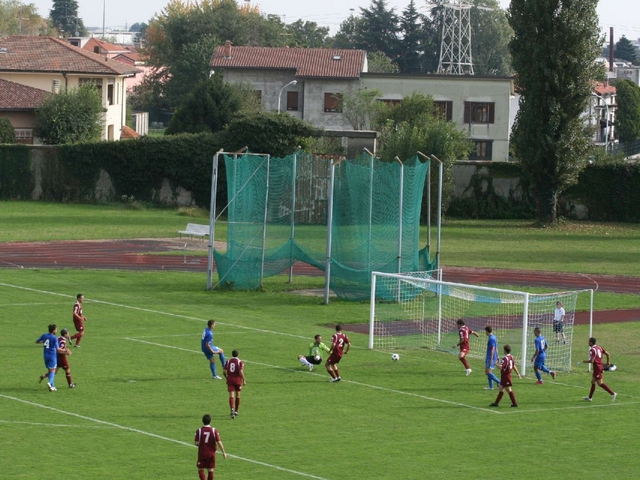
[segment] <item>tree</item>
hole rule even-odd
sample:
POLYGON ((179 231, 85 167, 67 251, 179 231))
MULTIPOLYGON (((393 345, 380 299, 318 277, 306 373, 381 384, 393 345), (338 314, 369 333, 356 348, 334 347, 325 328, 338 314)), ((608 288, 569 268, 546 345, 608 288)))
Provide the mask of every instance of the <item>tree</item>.
POLYGON ((521 93, 520 104, 512 135, 515 152, 522 165, 523 173, 530 183, 537 203, 537 216, 542 223, 555 223, 558 196, 563 190, 576 183, 579 174, 586 164, 591 142, 585 133, 582 117, 588 105, 598 70, 596 59, 600 52, 599 28, 596 10, 598 0, 582 0, 578 2, 570 0, 512 0, 509 9, 509 22, 515 34, 509 46, 521 93))
POLYGON ((239 7, 234 0, 204 0, 200 2, 191 2, 187 0, 171 0, 162 11, 151 19, 145 33, 144 52, 147 56, 149 65, 154 68, 153 74, 145 79, 145 86, 141 88, 142 98, 149 102, 143 106, 151 110, 157 110, 163 106, 175 108, 184 102, 189 92, 209 77, 209 62, 214 48, 229 40, 235 45, 286 46, 285 26, 278 15, 263 16, 256 8, 239 7))
POLYGON ((640 87, 632 81, 627 79, 616 81, 617 98, 616 96, 618 107, 616 113, 616 132, 618 139, 622 142, 626 142, 633 141, 640 138, 640 87))
POLYGON ((329 27, 319 27, 316 22, 298 20, 286 26, 285 31, 287 36, 286 43, 291 47, 314 48, 327 48, 330 44, 332 39, 328 36, 330 31, 329 27))
POLYGON ((100 94, 94 85, 83 85, 76 89, 64 90, 47 98, 41 107, 36 110, 36 118, 35 125, 40 137, 45 144, 63 144, 84 142, 100 140, 104 122, 103 115, 104 111, 100 94))
MULTIPOLYGON (((467 158, 473 146, 467 138, 466 133, 457 129, 455 123, 446 121, 442 116, 436 115, 432 97, 419 93, 415 93, 410 96, 406 96, 400 104, 388 108, 378 119, 381 132, 380 145, 380 155, 383 160, 391 161, 397 156, 402 159, 410 158, 420 152, 434 155, 443 162, 443 212, 447 208, 451 200, 454 188, 453 177, 453 166, 456 160, 467 158)), ((432 195, 431 204, 434 208, 437 204, 437 175, 432 175, 432 195)), ((426 195, 422 203, 426 203, 426 195)), ((426 217, 426 209, 422 209, 426 217)))
POLYGON ((403 12, 400 22, 400 29, 402 36, 399 47, 399 53, 397 61, 402 73, 418 73, 422 72, 421 58, 423 54, 423 40, 424 34, 422 30, 422 17, 416 9, 414 0, 410 0, 409 4, 403 12))
POLYGON ((341 23, 338 31, 333 40, 333 48, 344 49, 356 49, 357 47, 356 33, 359 28, 359 24, 363 22, 362 18, 352 14, 345 20, 341 23))
POLYGON ((253 152, 270 154, 275 157, 283 157, 295 152, 301 143, 303 138, 315 135, 319 132, 313 126, 294 117, 285 112, 278 113, 268 112, 255 112, 251 113, 241 113, 233 118, 223 134, 224 146, 231 151, 238 150, 246 146, 253 152))
POLYGON ((15 132, 13 126, 8 118, 4 117, 0 117, 0 144, 11 144, 15 143, 15 132))
POLYGON ((383 104, 377 99, 382 96, 382 92, 376 89, 368 90, 358 88, 357 90, 343 93, 340 103, 342 107, 343 115, 351 125, 354 130, 362 130, 370 128, 372 123, 379 114, 383 104))
POLYGON ((142 22, 137 22, 130 26, 129 31, 132 32, 141 32, 142 30, 147 28, 148 26, 146 23, 142 22))
POLYGON ((399 51, 399 41, 398 37, 399 29, 399 21, 394 8, 388 9, 386 0, 372 0, 371 4, 369 8, 360 8, 362 17, 362 21, 356 23, 356 48, 363 49, 369 51, 377 51, 385 53, 389 57, 395 60, 399 51))
POLYGON ((511 60, 511 55, 509 51, 509 45, 513 32, 508 22, 506 12, 501 9, 497 0, 475 0, 470 12, 471 25, 472 57, 475 75, 496 75, 505 76, 512 73, 511 60), (489 7, 491 10, 484 9, 489 7))
POLYGON ((48 35, 52 34, 46 20, 41 17, 37 12, 37 7, 33 4, 24 4, 18 0, 0 0, 0 37, 11 35, 48 35))
POLYGON ((50 14, 50 18, 54 26, 62 36, 66 37, 75 36, 84 36, 88 34, 82 20, 78 15, 78 4, 77 0, 53 0, 53 5, 50 14))
POLYGON ((618 42, 617 41, 614 47, 614 54, 616 58, 622 59, 637 64, 638 60, 635 47, 632 42, 623 35, 618 42))
POLYGON ((373 73, 397 73, 399 69, 398 65, 390 58, 382 52, 368 52, 367 57, 368 68, 368 72, 373 73))
POLYGON ((251 101, 252 95, 245 88, 224 82, 221 74, 217 74, 202 82, 190 93, 185 102, 177 110, 171 119, 165 132, 166 136, 181 133, 219 132, 224 128, 238 111, 252 109, 251 101), (243 108, 247 104, 247 109, 243 108))

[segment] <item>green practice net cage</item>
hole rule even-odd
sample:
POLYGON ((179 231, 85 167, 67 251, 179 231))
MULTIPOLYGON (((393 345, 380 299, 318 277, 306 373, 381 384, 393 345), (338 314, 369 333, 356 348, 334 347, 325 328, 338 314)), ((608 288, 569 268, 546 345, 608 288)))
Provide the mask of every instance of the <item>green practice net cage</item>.
POLYGON ((242 290, 260 288, 265 277, 286 273, 292 281, 294 264, 300 262, 325 272, 327 299, 329 289, 342 299, 365 300, 370 297, 371 271, 395 273, 406 271, 429 270, 436 268, 437 259, 431 260, 428 246, 420 247, 420 214, 423 194, 431 160, 422 161, 416 156, 405 161, 383 162, 366 153, 353 160, 326 159, 299 151, 284 158, 275 158, 262 154, 216 154, 214 164, 208 288, 227 287, 242 290), (214 200, 217 183, 218 163, 220 158, 225 162, 228 203, 216 217, 214 200), (215 233, 221 226, 218 218, 227 214, 227 242, 216 241, 215 233), (212 283, 213 259, 218 273, 217 283, 212 283))

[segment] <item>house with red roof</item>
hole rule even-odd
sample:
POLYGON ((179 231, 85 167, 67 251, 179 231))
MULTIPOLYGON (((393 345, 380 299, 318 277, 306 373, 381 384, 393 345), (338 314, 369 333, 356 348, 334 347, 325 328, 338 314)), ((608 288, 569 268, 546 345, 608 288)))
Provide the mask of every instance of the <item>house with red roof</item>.
POLYGON ((53 94, 47 91, 23 85, 6 80, 0 78, 0 117, 5 117, 9 119, 14 128, 17 143, 29 144, 40 143, 38 138, 34 134, 33 125, 35 121, 35 110, 40 107, 45 100, 53 94))
POLYGON ((510 100, 513 94, 513 77, 488 77, 467 75, 395 74, 368 73, 367 53, 362 50, 233 46, 229 41, 215 49, 210 64, 212 71, 221 71, 226 82, 252 84, 266 111, 281 110, 326 130, 356 130, 342 112, 340 99, 343 94, 361 89, 375 89, 383 92, 380 101, 392 104, 401 102, 404 97, 416 92, 431 95, 439 112, 467 133, 476 146, 471 159, 507 161, 509 153, 509 121, 512 105, 510 100))
POLYGON ((105 110, 102 140, 119 140, 123 126, 126 122, 126 79, 139 72, 136 68, 113 60, 101 55, 73 46, 66 42, 52 37, 30 36, 11 36, 0 39, 0 78, 18 84, 49 92, 56 92, 64 88, 74 88, 84 84, 94 84, 100 93, 105 110))
POLYGON ((606 82, 598 82, 594 85, 593 94, 589 105, 588 120, 589 125, 594 126, 595 130, 593 140, 596 145, 606 146, 608 149, 610 145, 616 142, 615 124, 617 107, 616 87, 606 82))

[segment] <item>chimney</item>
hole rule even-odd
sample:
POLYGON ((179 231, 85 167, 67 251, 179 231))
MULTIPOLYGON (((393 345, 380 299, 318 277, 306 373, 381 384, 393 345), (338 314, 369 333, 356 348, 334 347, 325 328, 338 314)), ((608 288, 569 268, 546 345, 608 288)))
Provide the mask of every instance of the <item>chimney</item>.
POLYGON ((609 71, 612 72, 614 71, 614 59, 615 61, 614 52, 614 28, 610 26, 610 37, 609 58, 609 71))
POLYGON ((224 45, 223 48, 223 57, 226 58, 231 58, 231 50, 232 42, 229 40, 227 40, 224 45))

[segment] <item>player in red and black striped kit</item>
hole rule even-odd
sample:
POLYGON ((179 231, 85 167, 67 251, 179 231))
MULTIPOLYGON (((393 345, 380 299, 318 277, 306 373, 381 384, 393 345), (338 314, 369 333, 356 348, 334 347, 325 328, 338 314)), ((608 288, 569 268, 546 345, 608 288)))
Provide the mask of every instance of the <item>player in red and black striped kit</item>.
POLYGON ((195 444, 198 448, 198 454, 197 467, 200 480, 214 480, 215 458, 218 447, 223 455, 224 460, 228 457, 222 444, 218 430, 210 426, 211 416, 207 414, 202 418, 203 426, 196 431, 194 441, 195 444), (208 470, 208 476, 205 477, 204 469, 208 470))
POLYGON ((332 337, 332 345, 330 349, 330 353, 325 365, 326 368, 331 377, 330 382, 336 382, 342 380, 338 369, 338 364, 343 356, 347 354, 350 348, 350 342, 348 337, 342 333, 342 325, 335 325, 336 332, 332 337))

